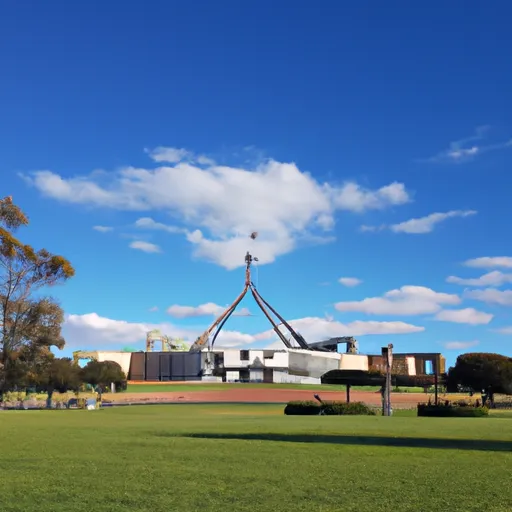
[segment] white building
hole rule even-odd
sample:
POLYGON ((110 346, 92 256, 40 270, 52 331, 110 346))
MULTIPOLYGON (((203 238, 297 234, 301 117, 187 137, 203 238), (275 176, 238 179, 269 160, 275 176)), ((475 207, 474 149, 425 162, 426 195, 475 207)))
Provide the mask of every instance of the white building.
POLYGON ((291 383, 316 384, 320 383, 321 376, 331 370, 338 369, 368 370, 368 357, 363 355, 328 352, 310 351, 301 349, 261 350, 252 350, 224 349, 219 347, 214 349, 215 367, 218 373, 223 373, 227 382, 243 381, 277 383, 291 383))

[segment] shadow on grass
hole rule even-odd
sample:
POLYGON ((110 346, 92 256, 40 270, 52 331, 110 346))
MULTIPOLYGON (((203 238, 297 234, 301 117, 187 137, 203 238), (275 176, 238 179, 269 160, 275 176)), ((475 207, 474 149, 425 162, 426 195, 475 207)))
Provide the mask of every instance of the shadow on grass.
POLYGON ((288 434, 260 433, 247 433, 243 434, 231 433, 158 433, 159 437, 173 437, 224 440, 247 440, 304 443, 325 443, 343 445, 350 445, 415 448, 450 449, 483 451, 512 452, 512 442, 496 440, 473 440, 430 438, 389 437, 373 436, 327 435, 302 434, 300 435, 288 434))

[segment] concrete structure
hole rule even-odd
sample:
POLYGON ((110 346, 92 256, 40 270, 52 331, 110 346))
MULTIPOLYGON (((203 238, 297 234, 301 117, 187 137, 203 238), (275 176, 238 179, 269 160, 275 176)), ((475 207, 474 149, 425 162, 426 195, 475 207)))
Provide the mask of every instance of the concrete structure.
MULTIPOLYGON (((285 383, 319 384, 323 375, 332 370, 383 371, 385 365, 381 355, 366 355, 350 353, 324 352, 294 348, 245 350, 217 347, 213 350, 203 349, 201 353, 201 366, 203 375, 197 374, 197 380, 216 380, 220 379, 227 382, 252 382, 285 383), (211 370, 206 373, 205 368, 211 370)), ((433 368, 439 368, 438 373, 443 373, 445 368, 444 359, 441 354, 404 354, 394 353, 392 369, 394 374, 409 375, 422 375, 430 373, 425 364, 430 361, 433 368)), ((129 376, 133 352, 97 351, 95 352, 75 352, 75 359, 95 359, 99 361, 116 361, 128 376, 135 380, 149 379, 141 375, 137 377, 129 376)), ((142 357, 142 367, 146 356, 139 352, 136 357, 142 357)), ((158 355, 148 351, 147 358, 151 354, 158 355)), ((161 380, 170 380, 162 377, 161 380)))
POLYGON ((95 360, 102 362, 105 361, 113 361, 119 364, 123 372, 127 375, 129 374, 132 352, 108 351, 77 351, 73 353, 74 360, 77 362, 84 359, 95 360))

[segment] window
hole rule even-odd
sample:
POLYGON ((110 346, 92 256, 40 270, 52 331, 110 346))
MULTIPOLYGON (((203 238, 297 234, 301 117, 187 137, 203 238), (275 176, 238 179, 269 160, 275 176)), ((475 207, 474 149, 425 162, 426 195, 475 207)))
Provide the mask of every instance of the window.
POLYGON ((245 361, 249 361, 249 351, 247 350, 241 350, 240 353, 240 360, 245 361))

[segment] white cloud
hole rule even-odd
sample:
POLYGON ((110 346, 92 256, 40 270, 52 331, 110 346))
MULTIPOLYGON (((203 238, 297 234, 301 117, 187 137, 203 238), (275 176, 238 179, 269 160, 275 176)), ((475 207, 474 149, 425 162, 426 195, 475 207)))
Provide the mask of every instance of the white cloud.
MULTIPOLYGON (((196 306, 171 305, 167 310, 168 314, 176 318, 188 318, 206 316, 212 316, 217 317, 226 310, 229 306, 221 306, 211 302, 196 306)), ((252 314, 247 307, 244 307, 232 313, 232 316, 243 317, 252 316, 252 314)))
POLYGON ((403 183, 394 182, 377 190, 370 190, 363 188, 356 183, 351 182, 347 182, 339 189, 331 189, 335 207, 341 210, 345 210, 355 212, 362 212, 368 210, 380 210, 393 205, 404 205, 412 200, 403 183))
POLYGON ((435 320, 457 323, 461 323, 473 325, 488 324, 492 319, 494 315, 477 310, 473 308, 464 308, 466 309, 452 310, 442 310, 435 315, 435 320))
POLYGON ((158 230, 165 231, 171 233, 182 233, 187 231, 176 226, 168 225, 154 221, 151 217, 143 217, 138 219, 135 223, 135 227, 144 229, 153 230, 158 230))
POLYGON ((479 340, 475 340, 471 341, 454 341, 446 342, 442 345, 448 350, 462 350, 475 346, 479 344, 479 340))
POLYGON ((132 323, 120 320, 115 320, 102 317, 95 313, 88 313, 90 314, 78 315, 71 314, 67 316, 63 327, 63 331, 67 344, 75 347, 80 344, 85 348, 96 348, 100 349, 104 344, 116 344, 142 342, 145 338, 146 332, 150 330, 148 325, 141 323, 132 323))
POLYGON ((442 213, 438 212, 419 218, 414 218, 400 223, 389 225, 382 224, 378 226, 360 225, 360 231, 365 232, 380 232, 388 229, 396 233, 419 234, 424 234, 432 232, 436 225, 450 218, 457 217, 466 217, 477 214, 477 212, 473 210, 454 210, 442 213))
POLYGON ((500 328, 494 330, 494 332, 499 332, 497 333, 509 335, 512 334, 512 326, 508 326, 500 328))
POLYGON ((221 314, 226 308, 218 305, 214 303, 209 302, 195 307, 193 306, 173 305, 168 308, 167 311, 168 314, 176 318, 185 318, 205 316, 211 316, 209 315, 217 316, 221 314))
MULTIPOLYGON (((244 265, 244 253, 250 248, 259 258, 261 264, 273 262, 276 257, 293 251, 299 244, 325 242, 333 239, 323 235, 334 227, 336 212, 347 211, 358 213, 404 204, 412 199, 403 184, 395 182, 374 190, 364 188, 352 181, 340 185, 318 182, 309 173, 301 171, 295 164, 267 160, 250 169, 213 165, 206 168, 198 167, 194 162, 198 157, 174 148, 158 148, 149 153, 158 160, 173 160, 172 164, 151 169, 126 167, 116 172, 70 178, 64 178, 50 171, 39 171, 32 174, 29 180, 43 195, 65 202, 131 211, 164 212, 179 220, 180 226, 191 244, 196 257, 207 259, 228 269, 233 269, 244 265), (260 232, 256 241, 249 240, 247 235, 254 231, 260 232)), ((156 222, 147 215, 142 223, 146 229, 175 229, 156 222)))
POLYGON ((99 232, 105 233, 108 232, 113 231, 113 228, 114 227, 97 225, 98 226, 93 226, 93 229, 99 232))
POLYGON ((503 290, 503 291, 492 288, 488 288, 483 290, 469 290, 464 293, 464 297, 472 299, 491 304, 497 304, 505 306, 512 306, 512 290, 503 290))
POLYGON ((497 267, 508 268, 512 268, 512 257, 504 256, 497 257, 481 257, 468 260, 464 262, 465 266, 480 268, 493 268, 497 267))
POLYGON ((195 155, 194 153, 183 148, 178 148, 161 146, 151 150, 146 148, 145 151, 154 162, 161 163, 168 163, 175 164, 184 161, 197 163, 198 165, 211 166, 215 165, 215 161, 212 159, 204 155, 195 155))
POLYGON ((191 154, 187 150, 183 148, 179 148, 167 147, 160 146, 150 150, 147 149, 145 150, 152 160, 159 163, 163 162, 170 163, 177 163, 182 161, 186 159, 191 154))
POLYGON ((359 279, 354 277, 342 277, 339 279, 339 283, 347 287, 354 287, 362 283, 362 280, 359 279))
POLYGON ((137 240, 132 242, 129 245, 130 248, 142 251, 148 253, 160 253, 161 251, 160 247, 157 245, 149 242, 137 240))
MULTIPOLYGON (((189 328, 166 323, 155 324, 123 321, 102 317, 96 313, 91 313, 82 315, 67 315, 63 328, 64 336, 69 347, 94 350, 100 350, 106 347, 114 348, 118 345, 139 343, 142 349, 147 332, 153 329, 158 329, 164 334, 176 339, 181 339, 189 343, 194 342, 205 329, 200 327, 189 328)), ((335 336, 342 336, 346 335, 359 336, 370 334, 404 334, 424 331, 424 327, 417 326, 401 322, 380 322, 374 321, 368 322, 358 321, 345 324, 320 318, 309 317, 290 321, 291 325, 304 335, 306 340, 312 342, 335 336)), ((274 340, 275 334, 271 329, 255 335, 243 333, 236 331, 222 330, 216 341, 217 346, 227 347, 244 346, 267 340, 274 340)), ((278 348, 282 347, 281 343, 278 348)))
POLYGON ((477 214, 477 212, 473 210, 453 210, 445 213, 433 213, 424 217, 419 218, 415 218, 396 224, 390 226, 391 230, 398 233, 419 234, 431 233, 436 225, 450 218, 457 217, 465 217, 477 214))
MULTIPOLYGON (((407 334, 424 331, 424 327, 414 325, 400 321, 383 322, 375 321, 356 321, 345 324, 328 318, 312 317, 307 317, 294 320, 288 322, 296 331, 303 335, 307 342, 312 343, 333 337, 344 336, 380 335, 397 334, 407 334)), ((268 330, 254 336, 257 341, 274 339, 276 336, 273 330, 268 330)), ((289 332, 280 325, 280 329, 287 338, 290 338, 289 332)))
MULTIPOLYGON (((143 347, 147 332, 154 329, 158 329, 163 333, 175 339, 181 339, 192 344, 205 329, 182 327, 168 323, 153 324, 138 322, 130 322, 103 317, 95 313, 81 315, 67 315, 63 328, 63 332, 68 346, 74 348, 102 350, 106 347, 113 347, 129 343, 133 344, 138 343, 143 347)), ((251 335, 234 331, 222 330, 216 342, 220 346, 246 345, 254 342, 255 338, 251 335)))
POLYGON ((337 302, 334 307, 339 311, 346 312, 361 312, 366 314, 381 315, 415 315, 435 313, 441 309, 441 305, 455 305, 460 303, 461 299, 456 295, 436 292, 429 288, 421 286, 410 286, 410 285, 386 292, 383 297, 373 297, 364 299, 360 301, 337 302))
POLYGON ((469 161, 473 159, 478 155, 488 152, 512 147, 512 140, 495 144, 479 145, 473 143, 484 139, 490 127, 488 126, 481 126, 476 128, 474 135, 465 138, 457 141, 451 142, 448 148, 429 158, 423 161, 441 163, 445 162, 452 163, 461 163, 469 161))
POLYGON ((159 310, 158 306, 154 306, 150 308, 149 307, 149 312, 155 312, 159 311, 159 310))
POLYGON ((250 311, 248 308, 244 307, 239 310, 235 310, 235 312, 231 315, 234 316, 239 317, 243 317, 254 316, 250 311))
POLYGON ((462 278, 455 276, 451 276, 447 277, 446 282, 450 283, 469 286, 500 286, 504 284, 512 282, 512 274, 505 274, 499 271, 492 271, 477 278, 462 278))

